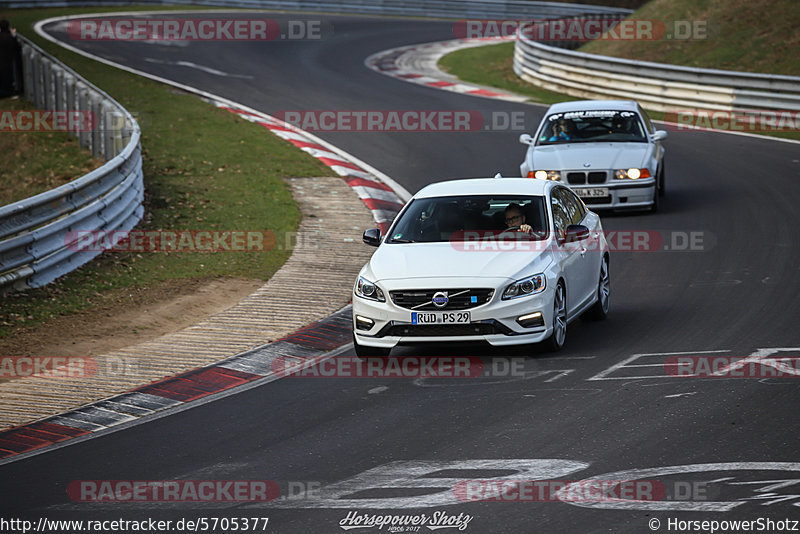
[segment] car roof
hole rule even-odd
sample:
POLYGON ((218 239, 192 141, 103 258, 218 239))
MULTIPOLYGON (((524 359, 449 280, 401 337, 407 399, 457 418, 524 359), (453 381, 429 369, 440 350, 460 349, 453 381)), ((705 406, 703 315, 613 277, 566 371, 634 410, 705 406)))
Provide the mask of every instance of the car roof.
POLYGON ((444 196, 482 195, 521 195, 544 196, 546 192, 556 184, 543 180, 527 178, 470 178, 445 181, 431 184, 423 188, 415 194, 413 198, 426 198, 444 196))
POLYGON ((548 113, 564 112, 590 110, 623 110, 638 111, 638 105, 636 101, 628 100, 582 100, 578 101, 563 102, 551 105, 548 109, 548 113))

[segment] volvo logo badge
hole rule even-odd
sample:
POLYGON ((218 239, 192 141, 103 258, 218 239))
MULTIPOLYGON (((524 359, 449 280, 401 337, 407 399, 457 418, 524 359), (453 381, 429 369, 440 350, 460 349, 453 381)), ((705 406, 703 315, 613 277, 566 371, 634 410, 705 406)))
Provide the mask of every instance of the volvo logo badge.
POLYGON ((449 300, 447 292, 437 292, 433 295, 432 302, 437 308, 443 308, 448 304, 449 300))

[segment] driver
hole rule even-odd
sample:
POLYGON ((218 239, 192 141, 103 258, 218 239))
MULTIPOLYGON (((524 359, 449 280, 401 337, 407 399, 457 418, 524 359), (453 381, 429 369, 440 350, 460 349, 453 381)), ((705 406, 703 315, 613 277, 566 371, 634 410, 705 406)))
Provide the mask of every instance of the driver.
POLYGON ((520 205, 515 203, 510 203, 505 210, 505 222, 507 226, 506 231, 517 231, 525 233, 532 234, 533 230, 531 226, 526 223, 526 217, 520 205))

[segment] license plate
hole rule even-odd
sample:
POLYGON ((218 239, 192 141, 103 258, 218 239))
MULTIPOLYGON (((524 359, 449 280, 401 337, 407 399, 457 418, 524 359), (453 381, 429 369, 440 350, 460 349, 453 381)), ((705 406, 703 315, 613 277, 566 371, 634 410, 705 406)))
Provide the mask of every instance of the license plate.
POLYGON ((575 188, 574 191, 580 197, 585 198, 589 198, 604 197, 609 195, 609 192, 607 188, 575 188))
POLYGON ((470 323, 470 312, 411 312, 411 324, 453 324, 470 323))

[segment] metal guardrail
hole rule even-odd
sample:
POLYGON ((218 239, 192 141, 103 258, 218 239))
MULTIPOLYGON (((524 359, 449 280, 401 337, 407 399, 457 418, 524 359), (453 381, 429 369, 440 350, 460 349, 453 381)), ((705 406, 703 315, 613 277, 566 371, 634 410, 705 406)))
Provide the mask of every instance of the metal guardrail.
POLYGON ((707 69, 632 60, 584 53, 556 47, 532 40, 520 32, 515 44, 514 71, 521 78, 540 87, 574 96, 592 98, 637 100, 646 107, 659 111, 696 110, 748 111, 753 110, 800 110, 800 77, 707 69))
MULTIPOLYGON (((23 46, 23 72, 27 98, 39 108, 63 111, 91 111, 100 122, 91 132, 76 132, 81 146, 89 148, 96 157, 104 157, 106 164, 92 172, 58 188, 0 208, 0 294, 9 291, 41 286, 79 267, 98 255, 98 251, 80 250, 71 239, 75 230, 131 230, 142 217, 143 187, 141 165, 140 129, 133 117, 113 99, 38 47, 20 36, 23 46)), ((540 19, 591 14, 619 17, 627 15, 630 10, 587 5, 519 0, 148 0, 140 0, 139 4, 186 4, 225 7, 315 11, 377 15, 398 15, 466 19, 540 19)), ((0 6, 8 8, 69 7, 95 4, 90 1, 17 0, 0 2, 0 6)), ((127 1, 110 0, 103 5, 128 5, 127 1)))
MULTIPOLYGON (((631 10, 599 6, 553 2, 518 0, 139 0, 136 5, 180 5, 184 4, 239 8, 270 9, 347 13, 371 15, 398 15, 465 19, 470 18, 488 18, 492 19, 513 18, 542 18, 559 17, 589 13, 601 14, 620 13, 630 14, 631 10)), ((0 6, 11 8, 58 7, 99 4, 99 2, 79 1, 27 0, 0 1, 0 6)), ((131 5, 129 1, 108 0, 102 5, 131 5)))
POLYGON ((0 208, 0 293, 42 286, 90 261, 99 251, 78 250, 73 235, 78 230, 130 230, 142 219, 144 194, 139 126, 129 112, 105 93, 25 38, 18 36, 22 44, 23 70, 26 97, 38 108, 54 111, 72 111, 91 112, 96 119, 96 127, 86 132, 74 132, 82 146, 90 149, 95 157, 101 157, 107 161, 103 166, 73 181, 51 190, 0 208))

